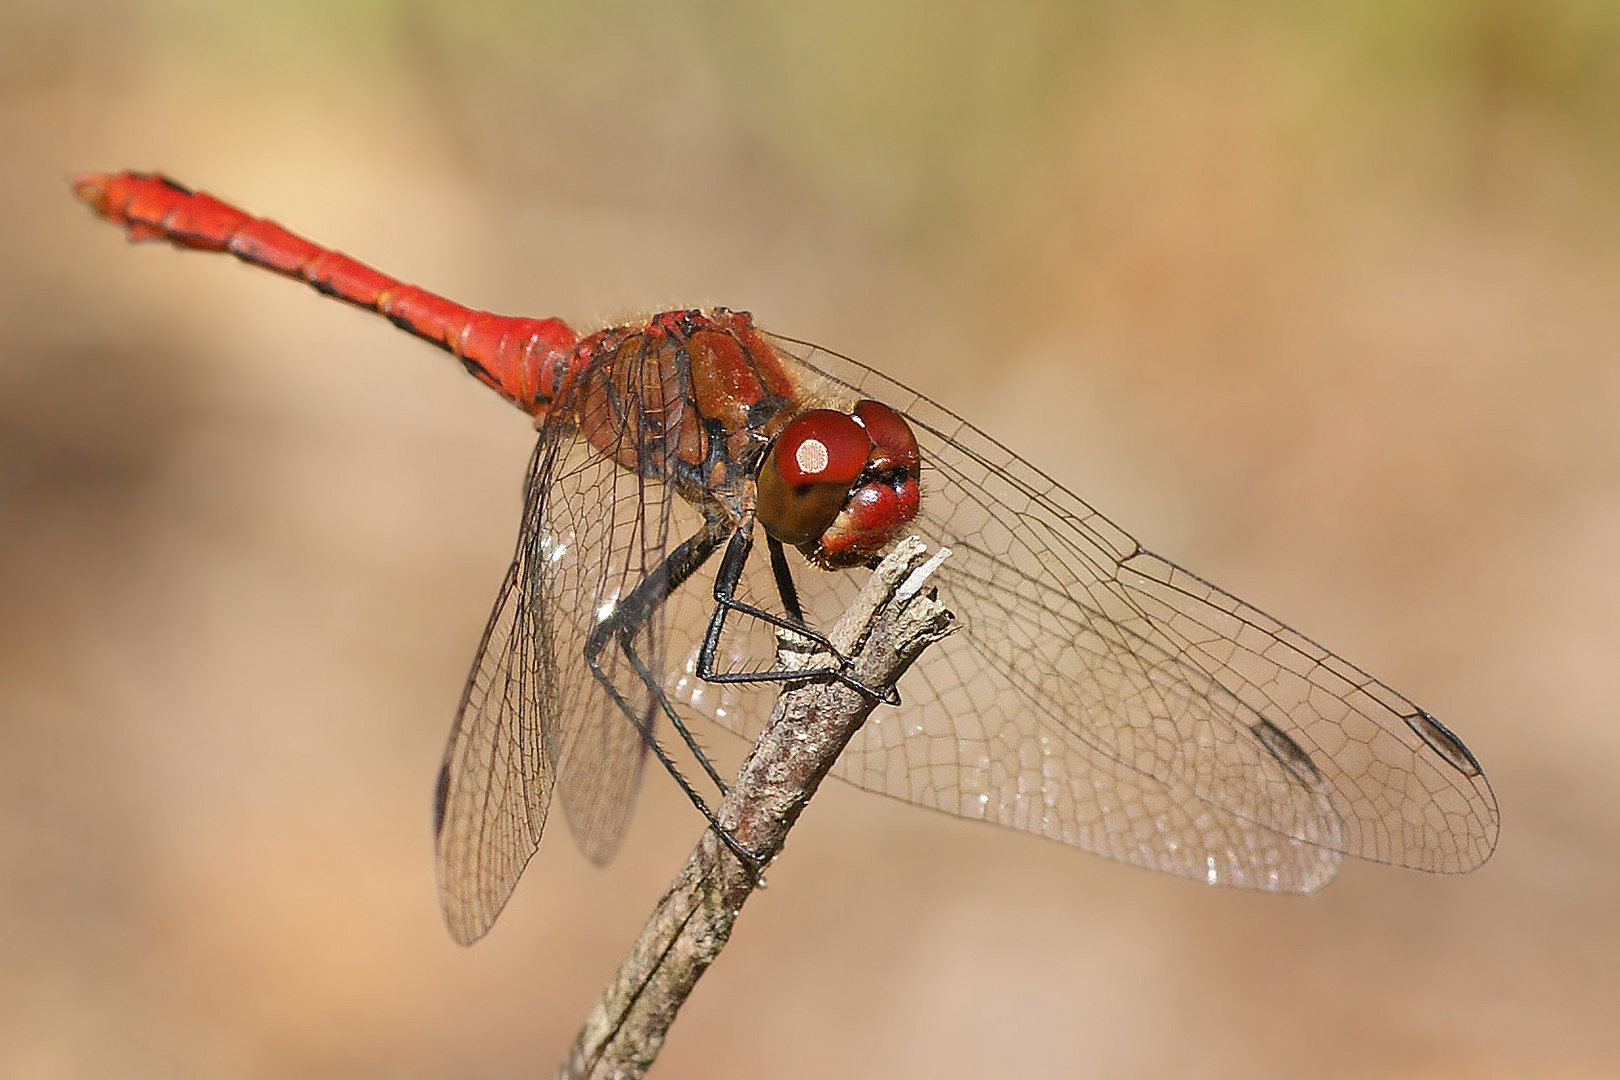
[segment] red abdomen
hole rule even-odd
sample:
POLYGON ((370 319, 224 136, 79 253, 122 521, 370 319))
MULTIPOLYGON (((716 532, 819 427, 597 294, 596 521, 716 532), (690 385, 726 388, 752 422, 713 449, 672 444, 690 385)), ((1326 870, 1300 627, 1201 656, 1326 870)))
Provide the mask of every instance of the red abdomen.
POLYGON ((99 215, 125 228, 131 241, 165 240, 178 246, 229 253, 246 262, 308 283, 319 291, 383 315, 398 326, 453 353, 480 380, 524 410, 542 418, 575 371, 577 335, 562 320, 509 317, 471 309, 387 276, 345 255, 302 238, 268 220, 252 216, 205 193, 194 192, 160 175, 126 172, 115 174, 85 174, 72 178, 75 193, 99 215))

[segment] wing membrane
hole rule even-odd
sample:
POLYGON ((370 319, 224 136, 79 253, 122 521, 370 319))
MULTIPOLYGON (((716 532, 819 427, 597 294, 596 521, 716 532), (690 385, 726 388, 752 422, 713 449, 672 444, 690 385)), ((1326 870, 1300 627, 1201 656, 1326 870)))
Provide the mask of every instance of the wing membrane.
POLYGON ((451 933, 463 945, 482 937, 501 910, 537 845, 544 825, 556 773, 554 752, 546 743, 546 730, 559 710, 554 625, 543 597, 543 569, 551 541, 541 529, 547 478, 555 449, 542 440, 531 461, 518 550, 499 591, 453 727, 439 779, 436 809, 436 853, 441 904, 451 933))

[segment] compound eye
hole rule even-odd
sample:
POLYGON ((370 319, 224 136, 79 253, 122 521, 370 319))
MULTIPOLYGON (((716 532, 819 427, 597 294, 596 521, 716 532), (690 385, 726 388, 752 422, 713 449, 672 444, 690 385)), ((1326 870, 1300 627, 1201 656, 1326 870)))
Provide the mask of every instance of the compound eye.
POLYGON ((776 465, 784 482, 795 487, 805 484, 838 484, 847 490, 864 468, 871 446, 871 440, 866 431, 849 415, 831 410, 820 409, 802 414, 785 427, 776 443, 776 465))
POLYGON ((876 450, 871 456, 873 467, 880 469, 898 468, 912 474, 918 469, 920 456, 915 436, 906 421, 890 407, 874 400, 863 400, 857 404, 853 414, 864 427, 876 450))
POLYGON ((759 473, 757 518, 771 536, 792 546, 812 541, 831 525, 844 503, 850 489, 864 468, 873 445, 865 429, 849 415, 830 410, 810 410, 791 421, 778 436, 759 473))

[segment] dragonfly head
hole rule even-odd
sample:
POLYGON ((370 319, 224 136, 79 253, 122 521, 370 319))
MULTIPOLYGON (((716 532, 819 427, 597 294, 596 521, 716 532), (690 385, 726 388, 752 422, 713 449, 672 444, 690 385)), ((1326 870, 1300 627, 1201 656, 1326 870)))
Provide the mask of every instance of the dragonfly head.
POLYGON ((811 562, 830 570, 861 565, 892 541, 917 513, 919 505, 919 450, 910 426, 897 412, 878 402, 863 399, 850 414, 822 408, 805 412, 786 425, 773 443, 759 471, 757 519, 771 537, 799 548, 811 562))

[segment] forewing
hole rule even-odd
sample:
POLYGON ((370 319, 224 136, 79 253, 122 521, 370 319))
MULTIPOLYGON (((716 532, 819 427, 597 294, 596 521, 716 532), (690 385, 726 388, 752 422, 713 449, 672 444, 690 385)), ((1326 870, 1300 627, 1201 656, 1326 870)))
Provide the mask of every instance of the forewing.
POLYGON ((1437 872, 1462 872, 1484 861, 1494 846, 1498 826, 1494 796, 1472 755, 1438 723, 1393 690, 1276 621, 1151 553, 1071 493, 957 416, 856 362, 793 340, 775 339, 779 348, 805 365, 805 380, 830 404, 868 396, 905 412, 920 441, 924 467, 923 508, 913 527, 924 539, 953 549, 939 576, 942 597, 962 622, 962 632, 929 649, 901 688, 905 706, 876 712, 839 762, 837 773, 861 786, 958 815, 989 820, 1131 862, 1207 880, 1272 890, 1309 891, 1327 882, 1343 854, 1437 872))
POLYGON ((436 853, 441 904, 453 938, 465 945, 482 937, 502 909, 537 846, 544 825, 556 771, 543 734, 557 712, 558 692, 551 613, 544 601, 547 540, 541 530, 547 482, 556 449, 542 440, 531 459, 522 527, 514 559, 501 586, 466 687, 440 773, 436 806, 436 853))

